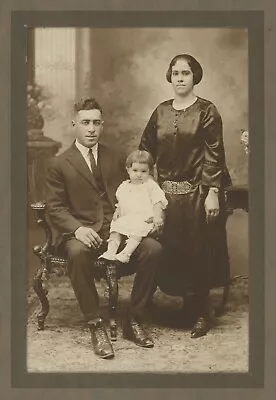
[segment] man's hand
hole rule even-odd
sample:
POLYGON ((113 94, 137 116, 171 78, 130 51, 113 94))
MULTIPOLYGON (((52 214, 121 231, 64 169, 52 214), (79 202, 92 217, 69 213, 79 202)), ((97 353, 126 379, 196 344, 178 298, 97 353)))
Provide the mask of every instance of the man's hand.
POLYGON ((87 246, 96 249, 100 247, 102 243, 102 239, 100 237, 97 232, 95 232, 92 228, 84 227, 79 227, 75 232, 75 236, 77 240, 81 241, 83 243, 87 246))

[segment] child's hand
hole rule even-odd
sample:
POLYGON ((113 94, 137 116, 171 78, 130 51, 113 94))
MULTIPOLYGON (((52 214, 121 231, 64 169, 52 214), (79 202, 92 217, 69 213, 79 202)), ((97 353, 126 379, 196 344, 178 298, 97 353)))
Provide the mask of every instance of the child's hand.
POLYGON ((154 217, 153 219, 153 223, 154 225, 150 233, 153 237, 159 238, 163 232, 164 224, 164 219, 161 217, 154 217))
POLYGON ((116 209, 113 215, 113 218, 112 218, 114 222, 120 215, 120 212, 119 207, 116 207, 116 209))
POLYGON ((164 222, 163 218, 159 217, 158 218, 156 217, 154 218, 153 219, 153 223, 155 227, 159 229, 162 228, 163 228, 164 222))

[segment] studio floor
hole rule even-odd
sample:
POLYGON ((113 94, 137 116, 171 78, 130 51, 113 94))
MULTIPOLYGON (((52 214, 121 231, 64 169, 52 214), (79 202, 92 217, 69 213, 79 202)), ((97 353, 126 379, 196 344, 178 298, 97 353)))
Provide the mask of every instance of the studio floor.
MULTIPOLYGON (((151 349, 143 349, 122 338, 121 325, 132 284, 132 277, 122 278, 119 287, 120 293, 118 315, 118 340, 114 344, 115 358, 111 360, 103 360, 95 356, 91 344, 90 333, 81 320, 81 315, 68 277, 54 278, 49 283, 49 298, 51 306, 44 331, 38 331, 36 324, 36 314, 40 307, 33 306, 29 318, 27 328, 27 368, 29 372, 149 372, 172 373, 182 372, 186 373, 195 372, 248 372, 248 288, 246 279, 235 279, 232 284, 226 313, 217 319, 214 327, 206 336, 198 339, 191 339, 189 330, 183 328, 180 309, 182 304, 182 298, 170 297, 159 291, 154 294, 154 308, 147 314, 146 325, 155 342, 155 347, 151 349)), ((103 316, 107 316, 107 305, 105 297, 103 284, 99 283, 98 288, 100 295, 103 316)), ((218 301, 220 293, 214 289, 212 293, 212 299, 214 303, 218 301)))

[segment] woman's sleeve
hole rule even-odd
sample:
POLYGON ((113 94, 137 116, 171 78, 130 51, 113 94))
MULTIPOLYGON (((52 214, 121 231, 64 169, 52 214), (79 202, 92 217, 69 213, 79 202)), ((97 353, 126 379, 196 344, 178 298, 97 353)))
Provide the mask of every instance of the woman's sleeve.
POLYGON ((140 150, 144 150, 150 153, 153 158, 155 164, 156 160, 157 150, 157 109, 155 109, 155 110, 152 114, 145 128, 140 141, 139 148, 140 150))
POLYGON ((223 129, 222 120, 220 115, 215 106, 211 104, 208 109, 203 119, 203 126, 205 141, 204 162, 202 176, 202 185, 210 187, 220 187, 223 175, 225 168, 225 153, 223 141, 223 129))

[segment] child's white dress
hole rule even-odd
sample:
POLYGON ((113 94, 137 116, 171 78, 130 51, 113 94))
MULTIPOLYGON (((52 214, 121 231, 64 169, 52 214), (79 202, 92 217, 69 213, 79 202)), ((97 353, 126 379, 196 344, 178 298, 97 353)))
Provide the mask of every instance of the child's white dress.
POLYGON ((110 232, 117 232, 127 236, 146 237, 153 227, 153 223, 144 222, 153 217, 153 205, 161 201, 164 210, 167 206, 168 202, 163 191, 155 181, 150 177, 147 181, 141 184, 134 184, 127 180, 122 183, 118 188, 116 192, 116 197, 118 201, 117 207, 119 206, 120 215, 116 220, 111 222, 110 232))

